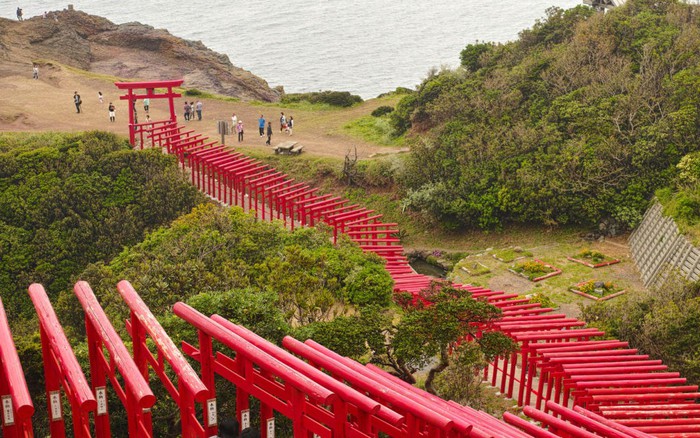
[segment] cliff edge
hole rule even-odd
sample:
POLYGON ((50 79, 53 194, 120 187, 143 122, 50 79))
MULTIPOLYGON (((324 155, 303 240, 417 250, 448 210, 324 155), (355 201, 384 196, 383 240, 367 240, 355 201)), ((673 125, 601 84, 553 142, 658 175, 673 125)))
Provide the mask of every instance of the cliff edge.
POLYGON ((160 80, 184 78, 186 88, 193 88, 247 100, 278 101, 283 91, 271 88, 265 80, 232 64, 227 56, 210 50, 199 41, 190 41, 171 35, 167 30, 154 28, 140 23, 129 23, 117 25, 104 18, 73 10, 65 10, 49 13, 48 18, 34 17, 21 22, 0 18, 0 59, 6 66, 10 64, 21 65, 26 70, 26 65, 37 59, 53 60, 66 65, 88 71, 120 77, 144 80, 160 80))

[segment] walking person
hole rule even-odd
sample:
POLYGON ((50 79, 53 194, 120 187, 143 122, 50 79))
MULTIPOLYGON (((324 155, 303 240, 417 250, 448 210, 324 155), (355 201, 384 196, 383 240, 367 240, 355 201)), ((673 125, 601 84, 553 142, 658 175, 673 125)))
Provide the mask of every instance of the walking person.
POLYGON ((147 97, 143 99, 143 102, 144 110, 147 114, 149 112, 150 104, 150 99, 147 97))
POLYGON ((238 119, 235 113, 233 113, 231 118, 232 120, 232 125, 231 123, 232 129, 236 130, 238 119))
POLYGON ((184 107, 184 117, 185 121, 189 121, 190 117, 190 106, 188 102, 186 101, 185 100, 184 107))
POLYGON ((33 79, 39 79, 39 69, 37 64, 34 64, 33 67, 33 79))
POLYGON ((81 109, 82 101, 80 96, 77 91, 75 91, 73 96, 74 102, 77 112, 77 113, 81 113, 81 109))
POLYGON ((196 104, 196 109, 198 120, 199 121, 203 120, 202 119, 202 109, 203 105, 201 101, 199 99, 196 104))
POLYGON ((238 141, 241 142, 243 141, 244 135, 244 129, 242 120, 238 120, 237 127, 236 125, 236 130, 238 134, 238 141))
POLYGON ((261 138, 264 136, 265 132, 265 120, 262 114, 261 113, 259 120, 258 119, 259 125, 259 133, 261 138))
POLYGON ((103 100, 103 95, 100 90, 99 92, 98 90, 98 100, 100 104, 102 104, 104 99, 103 100))
POLYGON ((16 13, 18 21, 23 21, 23 12, 21 8, 19 7, 18 6, 16 13))
POLYGON ((283 111, 282 113, 281 111, 280 122, 280 132, 282 132, 285 128, 286 130, 286 118, 283 111))
POLYGON ((110 122, 115 122, 115 107, 112 102, 110 102, 108 107, 109 117, 110 122))
POLYGON ((292 135, 293 125, 294 123, 293 118, 291 115, 287 124, 287 129, 290 137, 292 135))
POLYGON ((273 132, 271 122, 268 122, 267 129, 267 138, 266 145, 271 145, 271 139, 273 132))

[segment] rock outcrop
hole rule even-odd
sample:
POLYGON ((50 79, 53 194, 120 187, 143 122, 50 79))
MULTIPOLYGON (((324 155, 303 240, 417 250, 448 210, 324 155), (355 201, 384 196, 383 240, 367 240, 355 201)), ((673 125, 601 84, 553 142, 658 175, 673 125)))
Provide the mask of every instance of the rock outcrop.
POLYGON ((50 60, 81 69, 119 77, 143 80, 161 80, 177 78, 185 78, 185 87, 249 100, 278 101, 282 90, 270 88, 267 82, 251 73, 233 65, 227 56, 210 50, 199 41, 189 41, 174 36, 165 30, 138 23, 115 24, 104 18, 72 10, 50 12, 47 18, 36 17, 20 22, 0 18, 0 58, 5 62, 28 63, 38 59, 50 60))

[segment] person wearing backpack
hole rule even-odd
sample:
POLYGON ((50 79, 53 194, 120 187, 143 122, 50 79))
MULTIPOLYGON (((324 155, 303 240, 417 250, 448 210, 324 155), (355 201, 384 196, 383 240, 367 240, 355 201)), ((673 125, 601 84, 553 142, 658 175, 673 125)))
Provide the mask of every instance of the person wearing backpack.
POLYGON ((284 132, 282 131, 286 129, 286 118, 283 111, 282 113, 281 111, 280 122, 280 132, 284 132))

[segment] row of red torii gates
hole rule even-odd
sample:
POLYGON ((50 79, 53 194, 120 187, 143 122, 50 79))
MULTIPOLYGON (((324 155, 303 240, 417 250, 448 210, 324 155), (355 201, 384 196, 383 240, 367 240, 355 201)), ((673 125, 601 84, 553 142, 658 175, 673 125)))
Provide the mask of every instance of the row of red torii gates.
MULTIPOLYGON (((198 330, 198 346, 185 343, 178 349, 128 282, 123 280, 116 287, 131 311, 126 325, 133 347, 130 355, 87 283, 79 281, 73 288, 84 310, 90 359, 90 383, 79 365, 41 284, 31 285, 28 290, 39 319, 46 380, 46 405, 52 438, 67 436, 63 397, 67 397, 74 437, 111 437, 107 391, 113 391, 127 412, 129 437, 153 437, 150 409, 157 401, 149 386, 152 374, 160 381, 179 408, 182 437, 211 437, 217 434, 216 379, 226 379, 236 386, 236 415, 242 425, 260 424, 262 437, 275 437, 274 412, 291 419, 295 437, 483 437, 700 437, 699 390, 658 361, 629 348, 626 342, 603 339, 603 332, 512 294, 464 285, 455 285, 502 309, 504 317, 492 328, 504 331, 520 344, 519 352, 497 359, 484 370, 484 377, 508 397, 514 397, 534 423, 506 412, 502 421, 482 412, 441 399, 405 383, 378 368, 345 358, 310 340, 302 342, 286 337, 281 348, 216 315, 205 316, 181 302, 172 311, 198 330), (259 419, 251 420, 250 397, 260 400, 259 419), (199 374, 191 367, 185 356, 199 363, 199 374)), ((173 99, 180 96, 172 90, 183 82, 179 81, 116 83, 130 106, 143 97, 168 99, 171 119, 143 124, 129 123, 130 140, 142 148, 149 144, 176 155, 182 168, 189 168, 193 184, 219 202, 255 209, 261 218, 282 220, 291 227, 326 222, 337 233, 345 233, 362 247, 383 257, 395 283, 395 290, 418 294, 434 280, 411 270, 397 237, 397 224, 381 222, 381 215, 339 197, 319 194, 318 190, 177 124, 173 99)), ((3 437, 32 437, 33 407, 4 311, 0 305, 0 397, 3 407, 3 437)))

